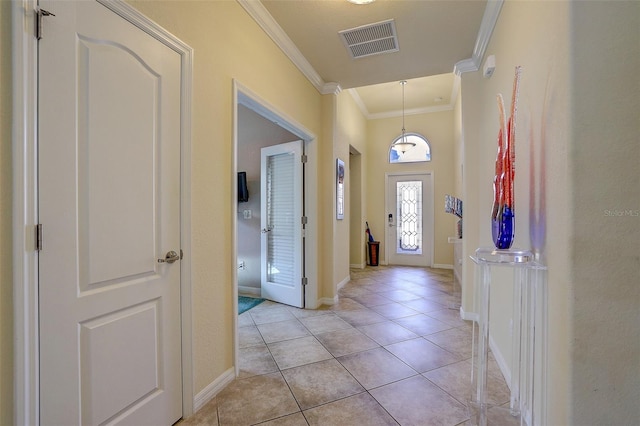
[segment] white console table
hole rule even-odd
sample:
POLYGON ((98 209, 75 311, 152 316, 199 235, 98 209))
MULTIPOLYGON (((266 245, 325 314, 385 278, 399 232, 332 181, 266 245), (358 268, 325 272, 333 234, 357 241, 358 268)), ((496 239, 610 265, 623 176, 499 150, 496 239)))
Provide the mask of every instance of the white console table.
POLYGON ((471 424, 484 426, 489 423, 493 413, 498 413, 496 417, 505 416, 500 411, 507 411, 511 418, 510 423, 533 426, 540 423, 545 417, 545 406, 541 391, 545 385, 546 301, 545 267, 534 261, 534 257, 531 252, 513 249, 503 250, 479 248, 471 258, 476 263, 477 273, 476 309, 478 310, 478 326, 474 328, 472 370, 472 393, 470 401, 471 417, 471 424), (513 298, 512 357, 510 386, 510 400, 509 407, 492 406, 487 399, 489 341, 490 333, 490 311, 492 272, 494 268, 507 268, 512 270, 513 298))

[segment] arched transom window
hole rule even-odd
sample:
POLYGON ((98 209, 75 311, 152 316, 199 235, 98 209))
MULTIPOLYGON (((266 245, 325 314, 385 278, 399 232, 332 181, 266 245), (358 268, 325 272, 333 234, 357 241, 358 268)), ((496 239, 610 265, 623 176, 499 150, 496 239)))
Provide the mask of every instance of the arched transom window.
POLYGON ((429 142, 421 135, 414 133, 406 133, 405 135, 407 144, 400 144, 402 139, 402 135, 394 140, 390 147, 389 154, 389 163, 425 162, 431 161, 431 154, 429 142))

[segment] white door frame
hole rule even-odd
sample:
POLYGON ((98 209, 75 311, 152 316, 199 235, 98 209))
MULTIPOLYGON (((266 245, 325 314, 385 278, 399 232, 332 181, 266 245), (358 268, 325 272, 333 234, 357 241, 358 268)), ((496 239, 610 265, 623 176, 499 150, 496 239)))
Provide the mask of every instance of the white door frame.
POLYGON ((406 176, 410 175, 425 176, 430 176, 428 189, 429 196, 423 197, 423 206, 428 202, 430 206, 426 209, 423 207, 423 236, 426 234, 430 235, 431 241, 431 248, 428 260, 428 267, 433 267, 434 252, 435 248, 434 229, 434 181, 435 177, 433 171, 422 171, 408 172, 391 172, 385 173, 385 213, 383 219, 385 230, 385 264, 389 264, 389 255, 392 249, 391 245, 388 240, 388 236, 387 208, 390 195, 388 189, 390 176, 406 176))
POLYGON ((314 309, 318 306, 317 289, 317 227, 318 221, 317 210, 317 197, 312 195, 318 193, 317 172, 317 149, 316 136, 293 118, 284 113, 251 90, 234 79, 233 84, 233 140, 231 180, 234 184, 231 193, 231 211, 233 235, 232 248, 232 268, 233 295, 234 353, 234 361, 236 378, 239 373, 239 355, 237 301, 238 295, 237 258, 237 180, 238 137, 238 105, 242 105, 271 121, 303 140, 304 144, 304 151, 307 156, 308 160, 305 166, 305 191, 304 209, 308 220, 305 233, 305 257, 303 266, 308 282, 305 289, 305 308, 314 309))
MULTIPOLYGON (((34 29, 37 0, 13 0, 12 5, 13 103, 13 275, 14 339, 14 423, 36 425, 40 424, 39 407, 39 392, 38 275, 38 253, 35 249, 35 227, 38 222, 37 152, 37 97, 38 47, 34 29)), ((181 57, 181 220, 181 247, 185 256, 181 263, 181 320, 182 384, 183 418, 193 414, 194 402, 193 396, 191 270, 191 136, 192 64, 193 50, 181 41, 121 0, 96 0, 177 52, 181 57)))

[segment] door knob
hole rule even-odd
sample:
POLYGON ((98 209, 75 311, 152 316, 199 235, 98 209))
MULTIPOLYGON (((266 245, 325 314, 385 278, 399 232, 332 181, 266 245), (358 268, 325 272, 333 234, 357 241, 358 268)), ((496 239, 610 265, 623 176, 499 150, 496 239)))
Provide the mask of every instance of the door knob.
POLYGON ((168 263, 170 264, 175 262, 180 259, 180 255, 174 251, 169 251, 166 255, 164 259, 160 258, 159 260, 158 258, 158 263, 168 263))

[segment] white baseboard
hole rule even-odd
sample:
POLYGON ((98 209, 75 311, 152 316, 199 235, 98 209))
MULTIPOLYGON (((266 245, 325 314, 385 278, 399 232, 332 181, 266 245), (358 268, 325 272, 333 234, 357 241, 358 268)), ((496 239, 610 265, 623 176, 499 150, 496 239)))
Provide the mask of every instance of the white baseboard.
POLYGON ((363 269, 365 268, 365 264, 361 263, 359 264, 350 264, 350 268, 353 269, 363 269))
POLYGON ((328 305, 330 306, 336 304, 338 301, 338 295, 337 295, 332 298, 324 297, 326 298, 321 298, 319 301, 319 306, 322 305, 328 305))
MULTIPOLYGON (((505 359, 494 340, 490 334, 489 339, 489 346, 495 358, 500 370, 502 373, 509 388, 511 387, 511 372, 509 367, 505 359)), ((477 323, 479 320, 479 316, 477 313, 469 312, 464 311, 462 307, 460 307, 460 315, 463 320, 473 321, 477 323)))
POLYGON ((447 269, 451 270, 453 269, 453 265, 449 264, 433 264, 433 268, 438 269, 447 269))
POLYGON ((470 312, 466 312, 461 306, 460 308, 460 317, 464 320, 478 322, 479 318, 478 314, 476 313, 470 312))
POLYGON ((194 397, 194 414, 207 403, 210 401, 230 383, 235 377, 235 368, 233 367, 226 371, 207 386, 194 397))
POLYGON ((351 278, 350 276, 346 276, 337 286, 337 290, 339 290, 351 280, 351 278))
POLYGON ((503 375, 505 380, 508 387, 511 388, 511 372, 509 367, 507 363, 494 340, 490 334, 489 339, 489 346, 500 369, 503 375))
POLYGON ((260 297, 261 295, 261 288, 245 286, 238 286, 238 294, 241 295, 245 295, 256 296, 260 297))

